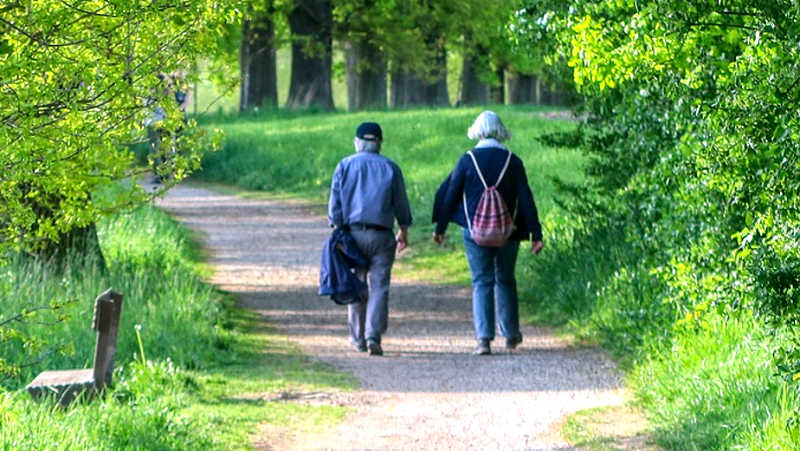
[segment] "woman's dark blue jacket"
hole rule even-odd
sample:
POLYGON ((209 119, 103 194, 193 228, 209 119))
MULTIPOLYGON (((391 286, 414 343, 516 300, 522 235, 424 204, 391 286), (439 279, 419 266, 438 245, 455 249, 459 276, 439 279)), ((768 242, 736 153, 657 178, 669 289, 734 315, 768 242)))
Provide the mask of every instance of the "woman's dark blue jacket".
MULTIPOLYGON (((435 195, 432 220, 436 224, 434 233, 443 234, 446 230, 449 222, 454 222, 464 228, 468 227, 464 211, 462 196, 466 192, 467 206, 469 211, 470 219, 474 217, 478 202, 484 190, 484 187, 469 155, 464 152, 453 170, 440 186, 435 195)), ((520 241, 525 240, 542 241, 542 231, 537 210, 522 160, 517 156, 512 154, 508 168, 500 184, 497 188, 508 208, 515 217, 516 230, 509 239, 520 241)), ((501 147, 481 147, 472 150, 487 184, 491 186, 495 184, 505 163, 509 151, 501 147)))

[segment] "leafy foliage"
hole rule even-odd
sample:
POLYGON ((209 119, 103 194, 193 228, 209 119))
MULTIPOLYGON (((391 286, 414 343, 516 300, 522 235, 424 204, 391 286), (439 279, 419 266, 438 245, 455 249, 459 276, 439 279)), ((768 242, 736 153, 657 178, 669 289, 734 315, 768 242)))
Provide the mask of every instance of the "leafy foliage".
MULTIPOLYGON (((632 0, 559 2, 535 1, 526 11, 528 23, 535 23, 542 36, 529 39, 530 45, 547 44, 552 50, 550 61, 566 63, 585 101, 580 112, 586 117, 578 142, 592 158, 587 185, 564 185, 569 196, 562 200, 583 227, 562 246, 569 254, 572 268, 599 260, 592 271, 575 271, 562 277, 580 280, 593 289, 574 294, 573 303, 589 310, 577 325, 635 363, 647 362, 649 357, 664 351, 688 329, 731 326, 742 315, 754 314, 779 340, 772 341, 777 359, 772 363, 788 384, 798 391, 797 337, 788 330, 799 321, 800 259, 798 252, 798 156, 800 152, 798 53, 800 5, 790 1, 712 1, 632 0)), ((710 428, 691 432, 702 449, 728 449, 737 443, 710 428)), ((797 409, 790 401, 781 407, 797 409)))
POLYGON ((104 1, 54 2, 38 1, 5 3, 0 9, 0 211, 0 256, 11 250, 34 250, 58 241, 71 230, 88 226, 103 216, 146 200, 149 196, 135 183, 129 183, 123 191, 116 189, 122 180, 130 177, 133 182, 142 176, 135 168, 135 160, 125 144, 143 140, 143 123, 157 105, 165 110, 167 119, 155 125, 170 133, 184 127, 186 131, 163 146, 164 153, 175 147, 181 151, 170 155, 168 166, 162 170, 180 179, 197 168, 202 151, 210 149, 204 134, 192 132, 193 123, 183 124, 176 103, 159 78, 178 69, 188 70, 200 51, 210 51, 215 42, 207 37, 235 12, 207 0, 184 1, 162 0, 151 2, 104 1))
POLYGON ((48 355, 54 352, 63 352, 69 349, 67 344, 53 348, 41 337, 32 336, 25 329, 26 325, 33 324, 43 327, 49 327, 68 319, 67 315, 62 313, 65 307, 75 301, 58 301, 54 300, 48 305, 30 305, 11 315, 0 315, 0 346, 26 350, 16 357, 21 358, 9 361, 0 354, 0 380, 17 375, 24 368, 41 363, 48 355))

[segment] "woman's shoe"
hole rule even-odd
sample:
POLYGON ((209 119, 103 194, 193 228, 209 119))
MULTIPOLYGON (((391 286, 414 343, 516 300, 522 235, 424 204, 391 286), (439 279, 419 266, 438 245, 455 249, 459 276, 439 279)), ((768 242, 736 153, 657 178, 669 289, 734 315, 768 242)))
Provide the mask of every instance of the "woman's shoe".
POLYGON ((365 341, 358 341, 350 340, 350 344, 352 348, 359 352, 367 352, 367 346, 365 341))
POLYGON ((381 345, 376 341, 378 340, 368 339, 367 342, 367 347, 369 355, 376 356, 381 356, 383 355, 383 351, 381 345))
POLYGON ((509 350, 515 350, 517 347, 517 345, 521 344, 523 340, 522 334, 519 334, 513 338, 507 339, 505 345, 506 349, 509 350))
POLYGON ((473 354, 478 355, 487 355, 491 354, 490 340, 486 339, 477 340, 479 341, 476 347, 473 351, 473 354))

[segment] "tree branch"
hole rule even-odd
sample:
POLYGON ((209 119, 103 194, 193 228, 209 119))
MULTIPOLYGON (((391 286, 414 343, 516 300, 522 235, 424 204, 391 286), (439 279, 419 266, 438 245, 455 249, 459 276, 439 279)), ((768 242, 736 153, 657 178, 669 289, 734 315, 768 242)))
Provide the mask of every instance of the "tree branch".
MULTIPOLYGON (((24 321, 25 313, 22 312, 0 321, 0 327, 4 327, 9 324, 13 322, 17 322, 25 324, 54 325, 58 323, 58 321, 52 322, 36 322, 24 321)), ((39 306, 31 309, 26 310, 26 312, 49 311, 55 311, 61 308, 57 306, 39 306)))
POLYGON ((21 3, 16 1, 11 3, 10 3, 0 9, 0 14, 4 14, 14 9, 17 9, 22 7, 21 3))
POLYGON ((728 28, 741 29, 751 31, 759 31, 760 28, 742 25, 724 23, 708 22, 707 23, 701 22, 688 22, 686 25, 689 27, 699 27, 697 28, 711 27, 728 28))

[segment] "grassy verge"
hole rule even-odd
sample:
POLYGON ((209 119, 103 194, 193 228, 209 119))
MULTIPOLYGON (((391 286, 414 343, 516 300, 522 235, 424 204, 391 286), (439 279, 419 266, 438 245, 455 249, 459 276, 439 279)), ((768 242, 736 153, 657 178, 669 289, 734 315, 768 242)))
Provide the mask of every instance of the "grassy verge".
MULTIPOLYGON (((189 235, 156 208, 144 208, 130 214, 117 217, 101 225, 101 238, 109 269, 101 272, 93 262, 75 262, 66 273, 54 274, 43 266, 6 267, 0 277, 0 294, 4 300, 3 312, 18 311, 34 305, 47 305, 52 299, 75 299, 59 312, 60 321, 31 321, 14 327, 47 343, 42 352, 59 347, 62 351, 4 381, 0 393, 0 450, 251 450, 250 437, 257 425, 268 424, 294 429, 339 423, 347 411, 339 406, 317 406, 285 401, 287 393, 350 390, 356 385, 353 379, 325 365, 312 362, 283 337, 266 328, 248 312, 238 310, 228 298, 203 281, 205 270, 189 235), (64 410, 53 401, 34 402, 21 388, 41 370, 89 367, 94 345, 90 326, 92 299, 111 285, 125 296, 113 389, 101 400, 77 403, 64 410)), ((3 357, 13 362, 37 357, 11 339, 0 348, 3 357)))
POLYGON ((798 404, 798 398, 775 373, 774 349, 784 337, 767 331, 762 323, 748 314, 725 316, 713 313, 680 324, 673 340, 659 352, 653 354, 632 372, 631 382, 641 403, 655 426, 655 434, 659 443, 667 449, 728 450, 733 449, 754 450, 785 450, 796 449, 793 435, 797 434, 797 426, 791 423, 792 413, 798 404))
POLYGON ((648 424, 636 407, 629 405, 588 409, 578 412, 568 417, 562 429, 564 436, 574 445, 586 451, 653 451, 657 449, 651 442, 651 437, 647 430, 648 424))

